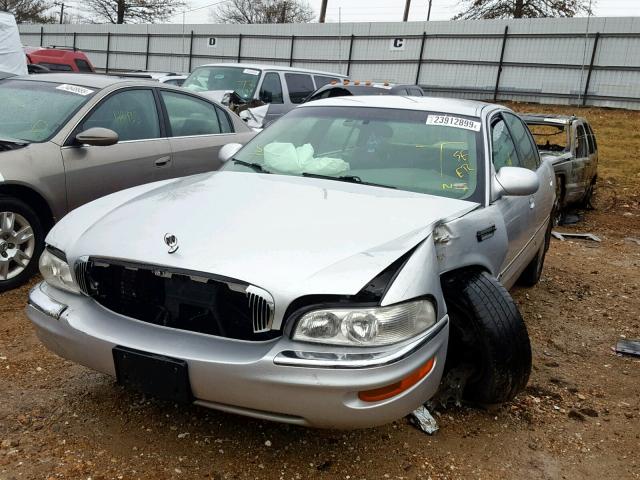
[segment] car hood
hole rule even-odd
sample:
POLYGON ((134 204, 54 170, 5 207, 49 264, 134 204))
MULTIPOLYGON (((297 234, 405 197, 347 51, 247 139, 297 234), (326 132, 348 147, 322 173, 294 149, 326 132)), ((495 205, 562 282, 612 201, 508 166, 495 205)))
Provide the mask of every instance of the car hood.
POLYGON ((47 243, 66 252, 70 264, 82 256, 125 259, 136 263, 158 265, 214 274, 250 283, 268 290, 277 299, 291 299, 308 294, 356 294, 373 278, 399 257, 429 236, 435 223, 462 215, 477 207, 476 203, 377 187, 327 180, 280 175, 222 171, 140 186, 99 199, 75 210, 56 225, 47 238, 47 243), (171 255, 164 240, 167 233, 177 236, 179 249, 171 255))

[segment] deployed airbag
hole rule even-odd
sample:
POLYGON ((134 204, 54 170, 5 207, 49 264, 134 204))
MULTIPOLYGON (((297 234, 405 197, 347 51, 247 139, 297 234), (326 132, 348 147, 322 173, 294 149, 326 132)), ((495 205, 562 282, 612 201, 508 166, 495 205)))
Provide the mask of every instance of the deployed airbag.
POLYGON ((269 170, 273 170, 284 173, 295 174, 310 173, 328 175, 337 175, 345 172, 350 169, 349 163, 341 159, 328 157, 314 157, 314 150, 312 144, 305 144, 299 147, 295 147, 292 143, 286 143, 274 142, 264 146, 264 159, 265 165, 269 170))

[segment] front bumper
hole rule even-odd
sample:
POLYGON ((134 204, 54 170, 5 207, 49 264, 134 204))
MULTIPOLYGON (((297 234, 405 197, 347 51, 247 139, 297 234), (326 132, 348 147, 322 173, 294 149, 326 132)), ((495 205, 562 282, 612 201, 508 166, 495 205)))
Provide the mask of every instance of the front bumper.
POLYGON ((148 324, 109 311, 88 297, 64 292, 41 283, 30 291, 27 315, 35 326, 38 337, 51 350, 65 358, 115 377, 112 349, 117 345, 184 360, 188 363, 189 380, 196 404, 225 411, 264 419, 317 427, 336 428, 360 428, 384 424, 408 414, 435 394, 441 378, 446 356, 448 337, 448 319, 446 315, 423 336, 386 351, 303 344, 284 337, 264 342, 249 342, 211 336, 148 324), (431 358, 435 358, 434 367, 428 375, 410 388, 391 398, 376 402, 364 402, 358 398, 358 392, 377 388, 398 382, 422 366, 431 358))

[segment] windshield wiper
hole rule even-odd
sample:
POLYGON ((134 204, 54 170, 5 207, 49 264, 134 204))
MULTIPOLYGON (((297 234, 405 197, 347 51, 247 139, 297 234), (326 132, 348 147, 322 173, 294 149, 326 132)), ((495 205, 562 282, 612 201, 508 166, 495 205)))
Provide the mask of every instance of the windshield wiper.
POLYGON ((302 176, 306 177, 324 179, 340 181, 350 183, 356 183, 364 185, 383 187, 384 188, 397 189, 397 187, 381 184, 363 181, 360 177, 354 175, 338 176, 334 176, 318 174, 303 172, 302 176))
POLYGON ((253 162, 248 162, 241 160, 236 159, 232 159, 233 162, 237 164, 245 166, 251 168, 255 171, 261 173, 271 174, 272 172, 269 171, 264 168, 261 164, 253 162))
POLYGON ((7 138, 0 137, 0 150, 12 150, 20 148, 27 146, 29 142, 23 140, 7 138))

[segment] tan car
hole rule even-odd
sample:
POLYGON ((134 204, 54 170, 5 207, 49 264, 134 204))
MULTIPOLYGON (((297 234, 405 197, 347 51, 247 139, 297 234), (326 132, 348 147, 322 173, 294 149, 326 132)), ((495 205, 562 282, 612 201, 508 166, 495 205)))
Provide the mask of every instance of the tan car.
MULTIPOLYGON (((241 119, 214 101, 192 92, 151 81, 96 75, 68 74, 46 74, 29 77, 14 77, 0 80, 0 252, 0 291, 15 287, 26 281, 36 269, 47 231, 69 211, 92 200, 122 189, 150 182, 219 169, 218 149, 226 143, 246 143, 255 133, 241 119)), ((122 232, 123 242, 127 241, 127 232, 122 232)))

